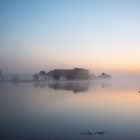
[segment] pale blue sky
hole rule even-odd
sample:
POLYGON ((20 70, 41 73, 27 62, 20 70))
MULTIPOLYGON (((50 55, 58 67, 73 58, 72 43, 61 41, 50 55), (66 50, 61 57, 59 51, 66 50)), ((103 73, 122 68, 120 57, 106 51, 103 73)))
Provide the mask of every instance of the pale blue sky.
POLYGON ((131 71, 136 72, 140 70, 140 54, 139 56, 140 48, 140 43, 139 39, 140 35, 140 0, 0 0, 1 10, 1 34, 0 57, 0 68, 7 71, 16 72, 18 71, 30 73, 43 69, 48 70, 56 67, 61 68, 84 67, 94 71, 98 70, 117 71, 131 71))

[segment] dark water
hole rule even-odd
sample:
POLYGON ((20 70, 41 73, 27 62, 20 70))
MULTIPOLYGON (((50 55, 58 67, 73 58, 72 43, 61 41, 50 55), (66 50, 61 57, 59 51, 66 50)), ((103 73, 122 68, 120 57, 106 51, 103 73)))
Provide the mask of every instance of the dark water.
POLYGON ((39 83, 0 83, 0 140, 140 140, 140 93, 138 92, 140 89, 140 84, 138 81, 129 83, 128 81, 120 84, 118 82, 114 83, 109 81, 96 81, 92 82, 86 81, 79 82, 63 82, 39 83))

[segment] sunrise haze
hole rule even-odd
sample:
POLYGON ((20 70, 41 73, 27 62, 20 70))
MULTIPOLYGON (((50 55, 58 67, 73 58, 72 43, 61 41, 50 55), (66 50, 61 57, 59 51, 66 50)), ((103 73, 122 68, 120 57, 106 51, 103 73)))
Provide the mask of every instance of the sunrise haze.
POLYGON ((0 64, 0 68, 5 71, 13 73, 15 72, 28 73, 33 73, 40 70, 48 70, 56 68, 68 68, 81 67, 86 68, 92 71, 102 71, 113 72, 140 73, 140 43, 139 39, 140 35, 140 1, 136 0, 115 0, 117 1, 109 0, 37 0, 0 0, 1 10, 1 27, 0 64))

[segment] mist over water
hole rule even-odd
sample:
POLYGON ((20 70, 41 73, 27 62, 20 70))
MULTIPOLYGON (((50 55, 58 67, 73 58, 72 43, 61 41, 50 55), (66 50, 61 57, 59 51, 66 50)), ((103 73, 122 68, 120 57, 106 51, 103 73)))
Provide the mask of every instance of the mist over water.
POLYGON ((138 91, 140 90, 140 80, 132 80, 113 79, 109 80, 104 80, 82 81, 62 81, 41 83, 0 83, 0 109, 1 115, 0 120, 1 126, 0 124, 1 132, 0 137, 4 140, 29 140, 27 139, 36 140, 59 140, 57 139, 66 140, 75 140, 79 139, 84 140, 90 139, 101 140, 133 140, 138 140, 140 137, 140 111, 140 95, 138 91), (101 135, 96 132, 103 132, 101 135))

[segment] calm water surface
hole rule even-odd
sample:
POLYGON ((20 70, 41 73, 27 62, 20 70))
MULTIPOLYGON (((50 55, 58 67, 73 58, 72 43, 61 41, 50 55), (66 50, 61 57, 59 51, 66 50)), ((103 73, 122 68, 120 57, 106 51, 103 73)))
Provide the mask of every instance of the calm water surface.
POLYGON ((0 83, 0 139, 3 140, 140 140, 140 93, 137 92, 140 90, 140 82, 123 82, 120 84, 119 82, 103 81, 95 81, 91 82, 87 81, 83 81, 79 82, 61 82, 39 83, 0 83), (97 132, 103 132, 102 134, 98 134, 97 132))

